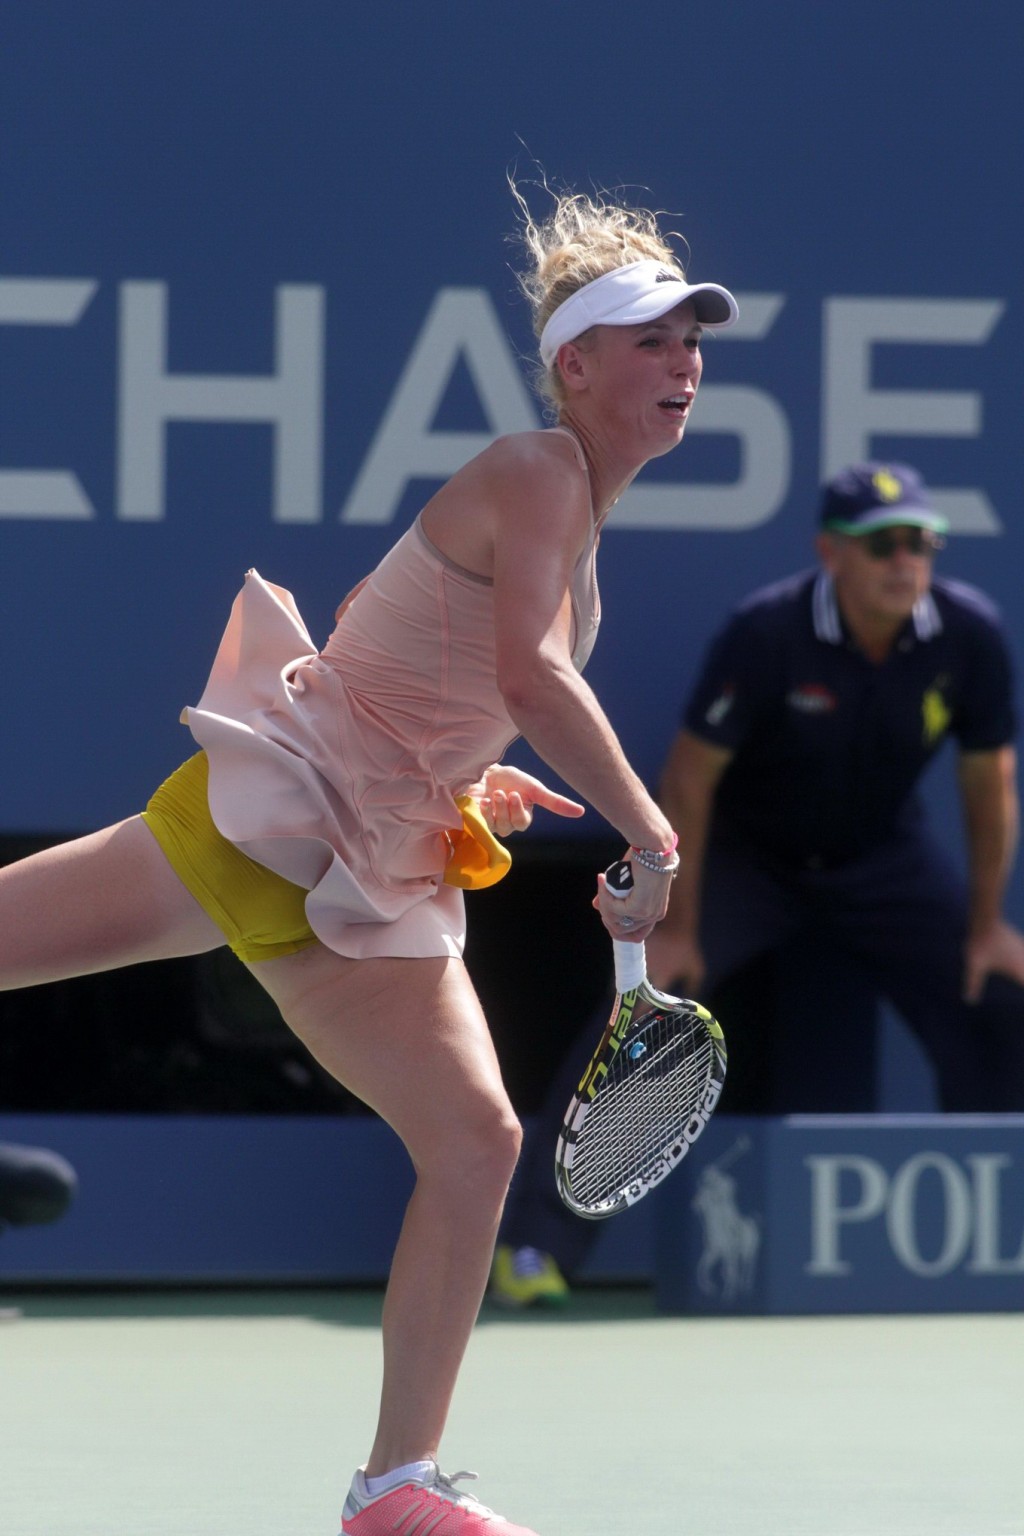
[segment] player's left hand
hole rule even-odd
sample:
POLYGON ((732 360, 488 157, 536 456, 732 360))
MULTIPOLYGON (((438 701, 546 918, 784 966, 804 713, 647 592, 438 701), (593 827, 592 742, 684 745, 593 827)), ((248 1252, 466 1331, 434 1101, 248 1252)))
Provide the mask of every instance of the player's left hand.
POLYGON ((1005 975, 1024 986, 1024 934, 1003 919, 983 933, 970 935, 965 945, 964 986, 964 1000, 969 1003, 976 1003, 980 1000, 988 975, 994 973, 1005 975))
POLYGON ((578 818, 586 812, 584 806, 548 788, 532 776, 514 767, 495 763, 487 769, 480 780, 469 786, 466 792, 477 802, 491 832, 499 838, 507 837, 513 832, 526 830, 532 822, 534 810, 538 807, 567 818, 578 818))

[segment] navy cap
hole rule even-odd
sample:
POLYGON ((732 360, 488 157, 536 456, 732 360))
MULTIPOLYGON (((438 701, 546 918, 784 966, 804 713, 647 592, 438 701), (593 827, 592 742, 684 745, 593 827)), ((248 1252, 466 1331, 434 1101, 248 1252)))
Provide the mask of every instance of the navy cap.
POLYGON ((945 534, 949 523, 931 504, 927 490, 917 470, 903 464, 871 461, 846 467, 825 485, 820 510, 820 524, 825 529, 855 535, 863 534, 879 528, 898 526, 916 526, 945 534))

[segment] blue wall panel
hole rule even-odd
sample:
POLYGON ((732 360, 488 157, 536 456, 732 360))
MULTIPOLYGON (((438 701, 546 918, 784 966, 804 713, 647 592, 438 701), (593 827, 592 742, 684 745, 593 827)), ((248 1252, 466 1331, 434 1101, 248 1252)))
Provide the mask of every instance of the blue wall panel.
MULTIPOLYGON (((4 1117, 3 1138, 25 1145, 50 1147, 72 1162, 80 1182, 68 1214, 52 1224, 7 1231, 3 1246, 4 1283, 89 1283, 268 1282, 381 1283, 386 1279, 414 1176, 408 1158, 394 1133, 376 1117, 31 1115, 4 1117)), ((605 1226, 584 1271, 590 1279, 643 1280, 651 1275, 653 1201, 605 1226)))
MULTIPOLYGON (((583 1274, 587 1280, 653 1282, 661 1309, 701 1315, 1020 1311, 1024 1302, 1024 1170, 1021 1115, 738 1118, 718 1115, 676 1173, 633 1210, 599 1225, 583 1274)), ((73 1162, 80 1179, 78 1195, 66 1217, 50 1226, 8 1231, 4 1238, 5 1283, 380 1282, 386 1277, 412 1175, 408 1160, 389 1128, 373 1118, 207 1116, 23 1116, 4 1121, 5 1136, 54 1148, 73 1162)))

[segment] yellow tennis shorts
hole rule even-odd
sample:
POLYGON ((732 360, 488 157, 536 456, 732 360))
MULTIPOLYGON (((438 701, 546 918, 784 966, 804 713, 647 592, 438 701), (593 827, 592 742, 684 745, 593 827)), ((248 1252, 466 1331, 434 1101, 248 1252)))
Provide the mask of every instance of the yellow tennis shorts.
POLYGON ((305 915, 305 890, 249 858, 219 832, 211 816, 208 800, 208 761, 205 751, 193 755, 158 788, 141 814, 179 878, 225 935, 229 948, 244 961, 251 963, 299 951, 318 941, 305 915))
MULTIPOLYGON (((318 941, 305 915, 305 890, 250 858, 220 833, 211 816, 208 799, 209 764, 205 751, 198 752, 179 768, 155 791, 142 816, 179 878, 225 935, 229 948, 245 962, 252 963, 299 951, 318 941)), ((502 878, 512 863, 509 853, 490 831, 479 809, 469 796, 457 798, 463 825, 449 833, 449 860, 443 878, 446 883, 468 890, 484 889, 502 878)))

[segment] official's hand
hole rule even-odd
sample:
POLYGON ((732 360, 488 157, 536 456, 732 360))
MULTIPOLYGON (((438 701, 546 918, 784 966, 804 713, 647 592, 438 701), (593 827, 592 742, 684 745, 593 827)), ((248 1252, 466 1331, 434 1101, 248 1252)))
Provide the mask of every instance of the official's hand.
POLYGON ((980 1000, 988 976, 993 973, 1005 975, 1024 986, 1024 934, 1008 922, 1001 920, 983 934, 970 935, 966 941, 964 955, 964 1001, 975 1004, 980 1000))
POLYGON ((568 818, 578 818, 586 812, 584 806, 548 788, 532 776, 514 767, 497 764, 490 766, 479 780, 465 791, 477 802, 491 832, 499 838, 507 837, 513 832, 526 830, 530 825, 537 807, 568 818))

